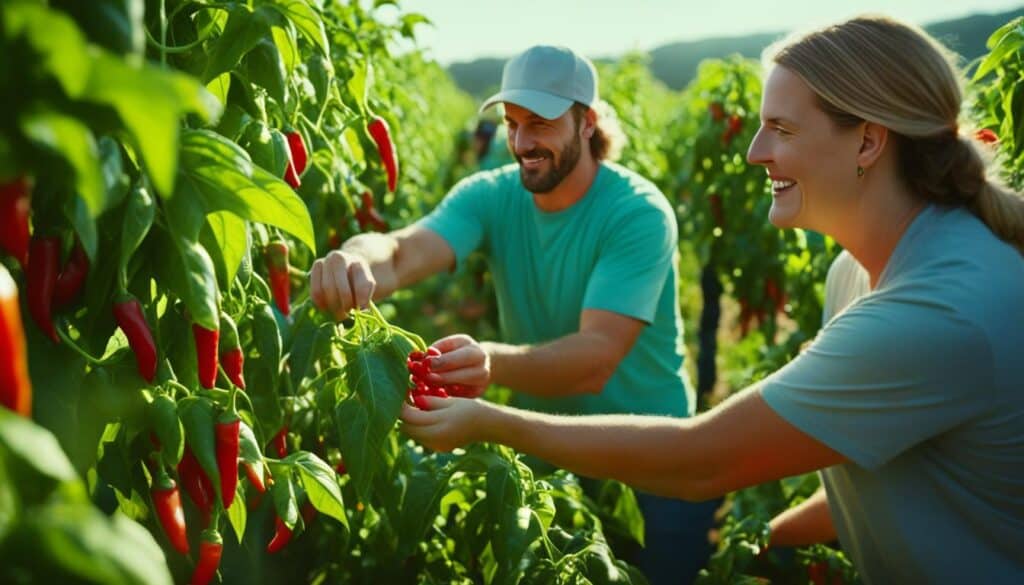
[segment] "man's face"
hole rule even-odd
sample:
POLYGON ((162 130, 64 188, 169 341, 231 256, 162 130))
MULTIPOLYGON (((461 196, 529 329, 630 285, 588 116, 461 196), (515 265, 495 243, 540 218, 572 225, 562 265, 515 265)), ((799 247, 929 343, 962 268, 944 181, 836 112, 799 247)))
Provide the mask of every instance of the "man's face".
POLYGON ((508 129, 509 148, 519 163, 522 183, 527 190, 536 194, 548 193, 557 187, 575 168, 581 156, 582 141, 579 124, 576 120, 571 109, 558 118, 551 120, 543 118, 524 108, 505 102, 505 119, 508 129))

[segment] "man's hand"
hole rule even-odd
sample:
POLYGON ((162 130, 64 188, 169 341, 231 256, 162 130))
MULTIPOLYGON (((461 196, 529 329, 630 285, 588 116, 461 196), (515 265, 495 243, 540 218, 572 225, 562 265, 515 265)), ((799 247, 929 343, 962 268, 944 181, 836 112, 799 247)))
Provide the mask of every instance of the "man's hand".
POLYGON ((424 396, 429 410, 423 410, 404 402, 401 415, 403 432, 421 444, 436 451, 448 451, 480 440, 479 431, 484 422, 482 417, 491 410, 490 405, 481 401, 462 398, 443 398, 424 396))
POLYGON ((344 319, 353 308, 366 308, 372 299, 377 283, 368 261, 360 254, 348 251, 334 250, 322 258, 315 261, 310 272, 310 295, 315 305, 320 309, 331 314, 337 319, 344 319))
POLYGON ((456 334, 437 341, 430 345, 440 351, 442 355, 429 358, 430 372, 426 378, 429 383, 437 386, 459 384, 466 391, 460 395, 471 398, 476 398, 483 394, 491 380, 490 358, 483 346, 470 336, 463 334, 456 334))

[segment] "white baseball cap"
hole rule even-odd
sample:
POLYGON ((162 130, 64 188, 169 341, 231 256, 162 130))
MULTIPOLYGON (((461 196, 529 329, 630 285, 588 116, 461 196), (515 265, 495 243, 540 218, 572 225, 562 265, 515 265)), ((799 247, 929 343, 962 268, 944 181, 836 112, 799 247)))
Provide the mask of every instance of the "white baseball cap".
POLYGON ((480 108, 481 112, 498 103, 511 103, 527 109, 546 119, 555 119, 564 114, 575 101, 591 107, 598 99, 598 86, 596 69, 590 60, 565 47, 539 45, 531 48, 507 62, 503 71, 501 90, 486 100, 480 108))

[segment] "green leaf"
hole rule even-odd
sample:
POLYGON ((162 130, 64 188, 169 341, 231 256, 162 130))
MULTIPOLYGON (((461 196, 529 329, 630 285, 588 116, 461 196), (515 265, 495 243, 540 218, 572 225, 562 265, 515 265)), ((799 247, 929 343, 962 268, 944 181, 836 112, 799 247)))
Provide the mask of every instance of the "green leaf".
POLYGON ((54 76, 69 97, 78 98, 86 87, 92 66, 93 58, 87 48, 86 40, 74 22, 67 15, 35 3, 22 2, 5 4, 3 10, 5 37, 9 39, 24 35, 40 57, 39 69, 54 76))
POLYGON ((219 499, 220 475, 216 457, 215 420, 214 408, 212 402, 206 398, 193 395, 178 401, 178 412, 184 428, 188 446, 193 453, 215 488, 214 498, 219 499))
POLYGON ((225 287, 233 280, 247 251, 246 244, 246 226, 245 221, 232 213, 226 212, 216 212, 207 216, 207 222, 219 248, 225 265, 227 282, 223 283, 225 287))
POLYGON ((65 158, 75 173, 75 182, 78 193, 85 202, 91 217, 95 218, 105 208, 105 191, 100 166, 99 153, 96 142, 91 131, 75 118, 52 111, 44 111, 25 116, 21 121, 21 129, 31 140, 58 153, 65 158))
POLYGON ((92 42, 121 55, 142 56, 145 46, 144 26, 143 22, 144 0, 93 0, 86 3, 79 0, 56 0, 52 5, 71 14, 75 19, 78 25, 89 37, 92 42))
POLYGON ((119 260, 119 269, 124 270, 127 266, 132 256, 146 237, 154 221, 156 208, 153 198, 143 185, 138 185, 128 194, 129 198, 125 208, 121 233, 121 242, 119 260))
MULTIPOLYGON (((206 213, 229 211, 242 218, 279 227, 297 237, 312 250, 316 248, 311 218, 304 202, 287 184, 252 163, 245 151, 236 144, 211 131, 186 131, 182 138, 181 175, 179 179, 179 190, 184 189, 183 196, 197 199, 206 213)), ((188 223, 187 237, 197 237, 201 224, 188 223)))
POLYGON ((290 23, 283 27, 275 27, 272 29, 273 37, 273 41, 279 53, 288 76, 292 74, 299 62, 300 54, 298 46, 294 27, 290 23))
POLYGON ((422 540, 439 513, 439 504, 446 493, 452 489, 449 484, 454 468, 449 466, 438 472, 418 465, 407 477, 407 484, 398 519, 398 554, 403 557, 412 554, 422 540))
POLYGON ((312 44, 318 47, 323 55, 328 56, 330 53, 327 35, 323 24, 323 20, 310 5, 306 0, 275 0, 275 8, 284 16, 293 23, 302 35, 312 44))
POLYGON ((244 492, 241 487, 241 482, 236 487, 236 495, 227 511, 229 521, 235 533, 239 543, 242 543, 243 537, 247 522, 247 511, 244 492))
POLYGON ((167 253, 166 262, 161 262, 159 267, 170 290, 183 300, 193 321, 208 329, 217 329, 219 322, 219 312, 217 308, 218 289, 215 268, 212 260, 203 246, 176 233, 163 232, 163 237, 159 247, 167 253))
POLYGON ((299 452, 293 456, 295 467, 298 471, 302 484, 311 503, 319 511, 339 521, 347 528, 348 521, 344 508, 344 503, 340 489, 337 482, 337 476, 330 466, 314 454, 306 452, 299 452))
POLYGON ((0 445, 8 455, 16 457, 34 471, 47 478, 60 481, 73 481, 78 479, 76 472, 55 438, 51 433, 27 419, 19 416, 4 408, 0 408, 0 445))
POLYGON ((598 498, 598 508, 609 517, 603 519, 606 526, 609 524, 608 519, 613 520, 619 529, 644 547, 644 532, 645 528, 644 519, 634 492, 631 488, 617 481, 606 480, 601 482, 601 486, 598 498))
POLYGON ((364 499, 369 498, 369 487, 384 458, 385 443, 398 418, 408 385, 405 364, 396 360, 387 345, 378 342, 365 344, 346 353, 345 380, 353 393, 336 407, 336 422, 338 427, 340 447, 348 470, 359 496, 364 499))
POLYGON ((292 466, 288 464, 279 464, 271 463, 270 467, 275 481, 269 488, 277 515, 289 528, 294 528, 299 516, 299 511, 296 499, 294 481, 292 474, 292 466))
POLYGON ((47 506, 32 510, 16 533, 12 534, 5 543, 5 556, 8 560, 6 569, 11 570, 10 565, 20 566, 22 570, 13 570, 12 574, 31 575, 39 582, 63 582, 101 583, 115 585, 170 585, 172 581, 163 553, 149 532, 137 523, 119 514, 108 519, 102 512, 88 505, 70 505, 66 502, 57 501, 47 506))
POLYGON ((204 121, 212 121, 220 115, 221 103, 201 85, 185 74, 162 70, 150 65, 137 67, 109 55, 98 54, 83 98, 108 105, 116 110, 137 144, 146 168, 158 193, 165 196, 173 191, 178 154, 177 150, 180 118, 186 112, 197 113, 204 121))
POLYGON ((401 34, 405 37, 411 39, 415 38, 415 25, 420 24, 425 24, 432 25, 433 23, 424 15, 416 13, 410 13, 402 16, 401 21, 401 34))
POLYGON ((206 88, 212 95, 216 97, 223 106, 227 106, 228 94, 230 90, 231 80, 231 73, 225 72, 206 84, 206 88))
POLYGON ((373 83, 373 70, 372 65, 369 59, 363 59, 354 69, 352 78, 348 81, 348 85, 351 95, 355 97, 361 113, 366 117, 369 110, 368 102, 369 98, 369 90, 373 83))
POLYGON ((282 105, 286 103, 287 91, 287 74, 282 56, 277 47, 271 39, 263 38, 255 45, 245 57, 249 80, 267 90, 268 95, 282 105))
POLYGON ((276 15, 266 7, 261 7, 255 10, 243 5, 236 5, 231 11, 223 31, 210 52, 206 68, 202 76, 203 82, 208 82, 223 73, 232 70, 251 49, 262 39, 271 37, 271 25, 276 21, 276 15))
POLYGON ((174 400, 166 395, 157 395, 149 406, 148 413, 150 427, 158 438, 160 442, 162 459, 170 466, 176 466, 180 461, 183 455, 184 443, 184 430, 177 413, 177 406, 174 400))

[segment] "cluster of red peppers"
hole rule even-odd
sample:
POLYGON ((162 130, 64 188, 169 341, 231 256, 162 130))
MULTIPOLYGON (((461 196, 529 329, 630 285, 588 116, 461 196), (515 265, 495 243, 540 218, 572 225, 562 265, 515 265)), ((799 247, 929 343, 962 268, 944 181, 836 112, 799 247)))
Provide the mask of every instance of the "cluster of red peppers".
POLYGON ((719 102, 713 102, 709 104, 709 113, 713 122, 720 122, 725 120, 726 126, 721 135, 721 141, 724 146, 728 146, 734 138, 742 130, 743 120, 738 114, 727 115, 723 105, 719 102))
MULTIPOLYGON (((754 319, 759 324, 764 322, 766 318, 766 310, 763 308, 755 308, 751 306, 747 300, 742 298, 739 300, 740 308, 740 314, 739 318, 741 330, 741 337, 745 337, 748 333, 750 329, 751 323, 754 319)), ((769 277, 764 280, 764 296, 770 302, 777 313, 784 313, 788 299, 786 293, 774 278, 769 277)))
POLYGON ((410 373, 410 388, 407 393, 407 397, 411 403, 421 410, 430 410, 424 397, 431 396, 446 398, 452 396, 467 397, 472 395, 470 389, 463 385, 459 384, 436 385, 428 382, 428 376, 431 372, 431 358, 440 356, 441 352, 436 347, 429 347, 426 352, 414 351, 409 354, 406 361, 407 368, 410 373))

